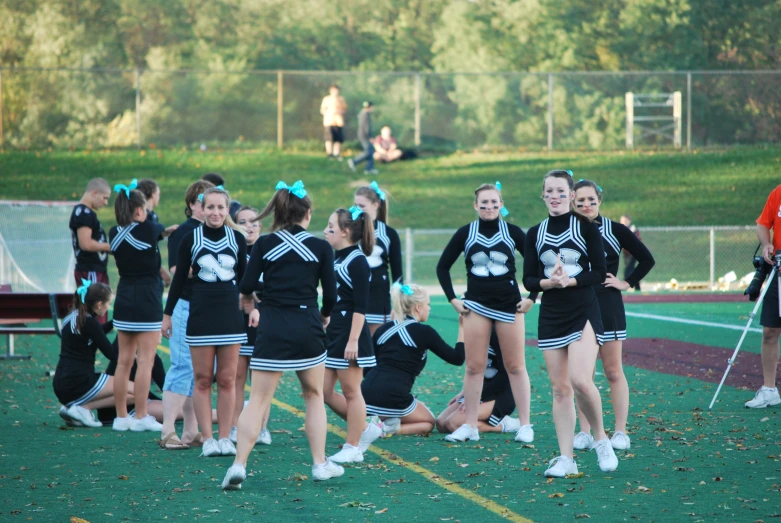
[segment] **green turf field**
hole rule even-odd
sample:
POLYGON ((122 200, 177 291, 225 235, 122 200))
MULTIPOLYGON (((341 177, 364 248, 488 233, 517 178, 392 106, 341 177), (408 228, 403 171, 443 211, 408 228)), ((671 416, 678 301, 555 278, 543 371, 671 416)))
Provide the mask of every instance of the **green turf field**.
MULTIPOLYGON (((523 447, 504 435, 484 434, 479 444, 447 444, 437 432, 426 438, 405 436, 379 440, 363 464, 349 468, 344 477, 319 484, 311 482, 310 460, 300 418, 293 411, 303 406, 293 375, 284 376, 271 414, 272 446, 255 449, 250 458, 248 479, 242 491, 223 493, 218 486, 231 460, 227 458, 197 458, 198 451, 166 452, 156 447, 156 434, 113 433, 110 429, 67 429, 57 415, 58 405, 45 371, 55 368, 59 348, 55 337, 19 337, 17 352, 34 355, 31 361, 0 362, 0 521, 67 521, 71 515, 91 521, 267 521, 502 521, 569 521, 580 518, 601 521, 773 521, 781 512, 781 416, 778 408, 758 411, 742 408, 753 392, 725 387, 712 413, 706 409, 716 385, 698 380, 695 368, 692 377, 670 376, 635 368, 626 369, 633 397, 630 413, 631 451, 619 454, 620 468, 607 476, 599 471, 593 453, 577 453, 582 479, 548 480, 541 475, 558 450, 550 411, 551 400, 542 358, 536 347, 526 349, 532 385, 532 418, 536 433, 535 444, 523 447)), ((629 317, 629 336, 671 338, 731 349, 736 345, 740 331, 629 317)), ((743 326, 752 307, 747 303, 710 304, 628 304, 628 312, 743 326)), ((437 414, 460 388, 462 369, 450 367, 433 356, 416 384, 416 394, 437 414)), ((450 307, 440 298, 434 299, 431 322, 448 339, 455 339, 456 324, 450 307)), ((749 333, 744 346, 746 352, 758 352, 759 334, 749 333)), ((537 308, 527 318, 527 337, 535 337, 537 308)), ((343 438, 332 432, 328 438, 328 454, 335 452, 343 438)), ((329 420, 337 433, 345 424, 329 413, 329 420)), ((612 412, 605 402, 605 425, 612 428, 612 412)), ((596 379, 606 399, 607 385, 600 373, 596 379)))

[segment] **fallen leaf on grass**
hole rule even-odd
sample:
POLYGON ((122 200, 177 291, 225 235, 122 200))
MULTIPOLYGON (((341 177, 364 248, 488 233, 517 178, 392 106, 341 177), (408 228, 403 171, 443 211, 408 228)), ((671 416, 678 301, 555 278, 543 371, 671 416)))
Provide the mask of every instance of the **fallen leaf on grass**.
POLYGON ((375 514, 383 514, 387 512, 388 510, 388 508, 383 508, 383 509, 375 511, 375 514))
POLYGON ((549 499, 558 498, 563 498, 565 494, 561 493, 557 492, 557 493, 550 494, 548 497, 549 499))
POLYGON ((564 477, 567 479, 572 479, 585 477, 583 472, 580 472, 576 474, 569 474, 564 477))
POLYGON ((437 462, 439 461, 439 457, 435 457, 437 456, 430 458, 429 462, 430 461, 433 462, 437 462))
POLYGON ((118 479, 123 480, 127 480, 128 478, 128 476, 124 475, 120 475, 118 478, 118 479))
POLYGON ((90 522, 84 519, 78 517, 72 516, 71 515, 70 522, 71 523, 90 523, 90 522))
POLYGON ((653 490, 646 487, 641 485, 636 489, 641 492, 650 492, 653 490))
POLYGON ((762 417, 764 418, 760 419, 760 422, 765 422, 769 420, 769 417, 762 417))
POLYGON ((723 480, 723 478, 719 476, 715 477, 713 481, 718 482, 724 481, 723 480))
POLYGON ((294 479, 298 481, 305 481, 309 478, 305 475, 300 473, 295 473, 294 475, 294 479))
POLYGON ((577 519, 586 519, 590 518, 590 515, 584 513, 582 514, 578 514, 574 517, 577 519))
POLYGON ((467 463, 460 463, 459 466, 460 467, 464 468, 469 466, 469 464, 467 463))

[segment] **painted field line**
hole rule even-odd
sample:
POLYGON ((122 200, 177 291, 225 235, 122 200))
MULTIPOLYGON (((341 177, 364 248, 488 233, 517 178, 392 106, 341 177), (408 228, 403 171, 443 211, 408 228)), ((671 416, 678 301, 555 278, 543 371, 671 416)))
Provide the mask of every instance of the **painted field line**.
MULTIPOLYGON (((532 521, 489 499, 483 497, 470 490, 461 487, 452 482, 445 480, 432 471, 414 463, 409 462, 390 452, 373 445, 369 449, 369 450, 395 465, 405 468, 418 474, 434 484, 466 499, 489 511, 494 513, 507 520, 517 523, 532 523, 532 521)), ((290 413, 301 419, 305 419, 305 412, 293 406, 273 398, 271 404, 290 413)), ((346 440, 347 435, 345 431, 334 425, 328 423, 328 431, 346 440)), ((170 350, 162 345, 158 345, 157 349, 170 355, 170 350)), ((250 391, 249 385, 245 385, 245 390, 250 391)))
MULTIPOLYGON (((744 330, 745 326, 709 322, 673 317, 650 314, 629 312, 627 311, 625 316, 679 323, 711 327, 740 331, 744 330)), ((756 328, 749 328, 747 331, 757 333, 762 333, 762 329, 756 328)))

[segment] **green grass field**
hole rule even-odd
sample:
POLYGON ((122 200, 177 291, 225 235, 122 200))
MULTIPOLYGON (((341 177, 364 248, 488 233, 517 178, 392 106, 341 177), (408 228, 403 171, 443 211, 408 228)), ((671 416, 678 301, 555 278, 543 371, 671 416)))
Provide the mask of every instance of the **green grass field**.
MULTIPOLYGON (((594 453, 577 453, 582 479, 549 480, 541 475, 558 450, 550 412, 551 399, 542 357, 535 347, 526 350, 532 385, 532 418, 537 436, 533 445, 523 447, 505 435, 485 434, 478 444, 447 444, 437 432, 428 437, 394 437, 378 441, 362 465, 351 467, 342 478, 319 484, 313 483, 301 418, 289 411, 303 407, 294 376, 284 376, 271 414, 272 446, 254 449, 249 462, 250 477, 240 492, 223 493, 218 487, 231 459, 198 458, 198 451, 166 452, 156 447, 156 434, 113 433, 110 429, 67 429, 56 414, 58 405, 45 371, 55 368, 59 346, 56 338, 33 336, 18 339, 17 351, 34 356, 30 361, 0 362, 0 519, 4 521, 68 521, 71 515, 91 521, 245 521, 256 518, 272 521, 502 521, 567 521, 590 518, 599 521, 773 521, 781 512, 781 415, 778 408, 755 412, 741 406, 753 393, 725 386, 713 412, 706 409, 716 385, 698 379, 698 369, 692 368, 691 377, 670 376, 636 368, 626 368, 633 400, 630 412, 631 451, 621 453, 618 471, 605 475, 598 470, 594 453)), ((733 349, 741 332, 629 317, 628 328, 632 337, 662 337, 733 349)), ((629 304, 628 311, 742 326, 750 309, 748 303, 703 304, 629 304)), ((463 370, 446 365, 432 355, 415 388, 420 398, 437 414, 459 389, 463 370)), ((449 305, 436 298, 431 323, 448 339, 455 339, 455 325, 449 305)), ((343 439, 338 434, 345 424, 329 413, 334 432, 328 435, 328 453, 334 453, 343 439)), ((750 332, 744 344, 745 351, 758 352, 760 335, 750 332)), ((535 338, 537 308, 527 318, 527 337, 535 338)), ((605 424, 612 428, 612 410, 605 402, 605 424)), ((604 399, 608 397, 604 376, 596 375, 604 399)))
MULTIPOLYGON (((545 217, 545 208, 539 197, 541 176, 551 168, 571 168, 577 177, 594 178, 605 189, 604 215, 615 219, 629 211, 640 226, 711 225, 752 225, 768 194, 778 183, 776 172, 781 156, 781 147, 677 152, 510 154, 459 154, 435 156, 380 167, 379 183, 391 194, 391 224, 402 232, 407 227, 416 229, 455 228, 474 219, 472 190, 483 182, 502 181, 510 221, 527 228, 545 217)), ((116 151, 0 152, 0 187, 4 199, 78 200, 89 178, 104 176, 111 184, 128 182, 133 178, 151 177, 158 181, 162 190, 161 203, 157 210, 162 222, 169 224, 183 221, 183 196, 186 186, 207 171, 222 172, 228 179, 227 187, 238 201, 261 208, 269 198, 277 181, 303 179, 315 203, 312 231, 320 232, 333 208, 351 205, 355 186, 372 181, 349 171, 345 163, 324 160, 323 155, 309 152, 245 151, 203 153, 185 149, 168 150, 149 149, 116 151)), ((645 235, 658 261, 650 280, 665 282, 671 279, 704 281, 708 279, 708 232, 674 235, 660 232, 645 235)), ((720 276, 734 269, 740 277, 751 271, 750 258, 756 243, 753 231, 718 234, 716 274, 720 276)), ((415 236, 414 280, 434 284, 437 255, 449 240, 448 234, 415 236)), ((98 212, 106 230, 115 223, 112 205, 98 212)), ((452 271, 455 281, 463 281, 463 271, 458 266, 452 271)))

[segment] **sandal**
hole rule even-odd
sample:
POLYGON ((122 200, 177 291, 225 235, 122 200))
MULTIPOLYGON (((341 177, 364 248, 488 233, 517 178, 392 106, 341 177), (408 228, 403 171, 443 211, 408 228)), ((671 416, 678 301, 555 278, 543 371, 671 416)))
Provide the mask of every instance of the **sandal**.
POLYGON ((184 450, 189 449, 188 445, 183 443, 180 439, 175 432, 174 432, 164 436, 158 441, 158 445, 162 448, 166 450, 184 450))
POLYGON ((201 433, 200 432, 196 434, 196 435, 192 441, 186 444, 187 445, 191 447, 202 447, 203 445, 203 438, 201 433))

